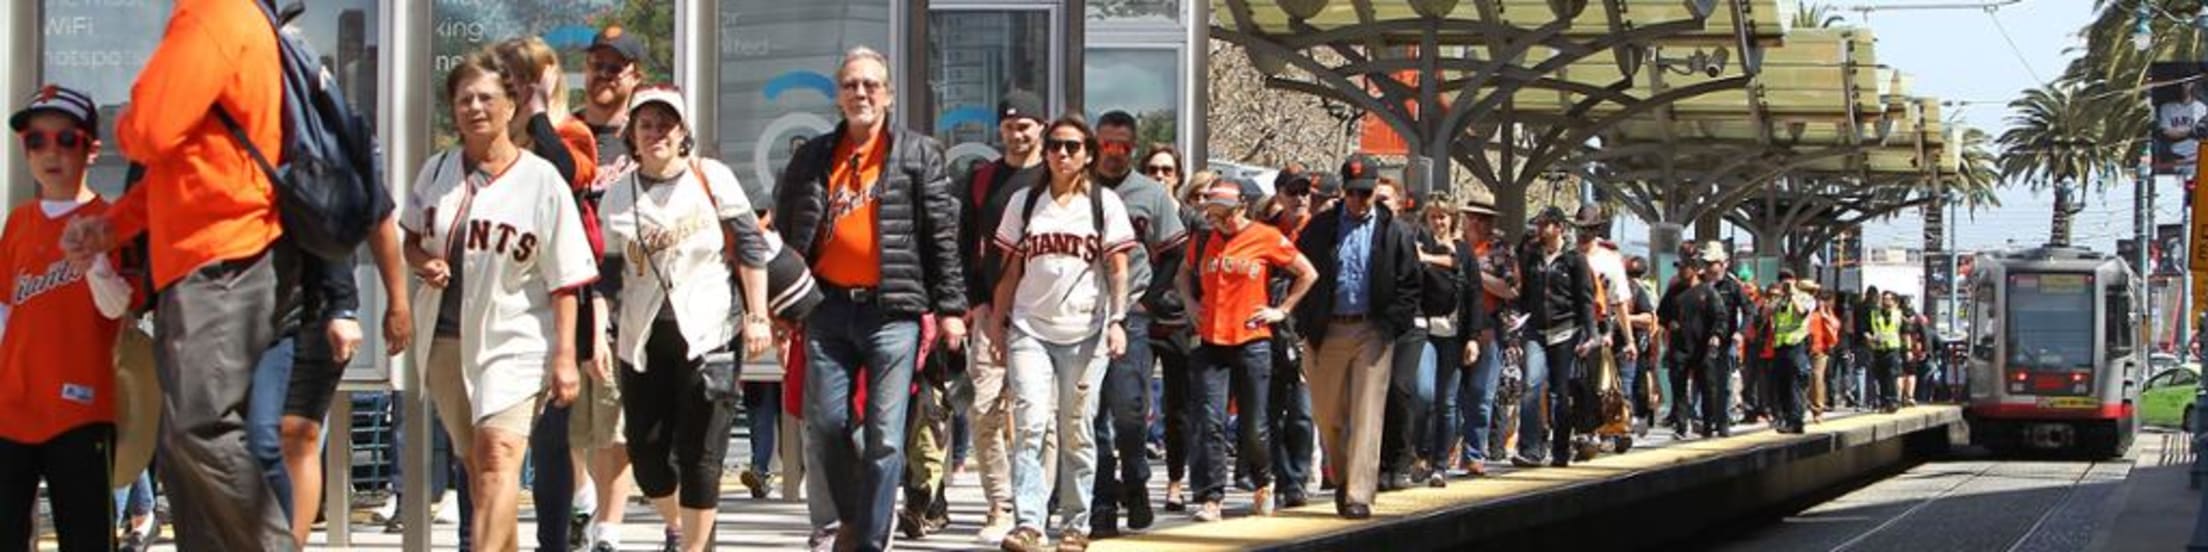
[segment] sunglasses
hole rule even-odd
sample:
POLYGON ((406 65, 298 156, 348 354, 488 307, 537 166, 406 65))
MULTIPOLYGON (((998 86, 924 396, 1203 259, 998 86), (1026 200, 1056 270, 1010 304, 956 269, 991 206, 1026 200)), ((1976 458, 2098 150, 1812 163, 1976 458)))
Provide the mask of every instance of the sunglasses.
POLYGON ((630 64, 626 63, 613 63, 609 62, 591 64, 590 68, 594 74, 609 77, 617 76, 626 71, 630 64))
POLYGON ((1375 194, 1375 190, 1365 189, 1361 189, 1357 190, 1349 190, 1345 193, 1350 197, 1361 198, 1361 199, 1370 198, 1375 194))
POLYGON ((82 148, 88 140, 88 136, 80 129, 66 129, 52 132, 44 132, 33 130, 22 131, 18 133, 26 150, 30 152, 38 152, 46 149, 50 146, 56 146, 62 149, 73 150, 82 148))
POLYGON ((1083 140, 1066 140, 1053 138, 1045 140, 1045 152, 1058 152, 1064 155, 1070 156, 1086 149, 1083 140))
POLYGON ((1151 165, 1144 168, 1143 172, 1147 175, 1165 175, 1174 174, 1178 171, 1176 167, 1169 165, 1151 165))
POLYGON ((1110 140, 1105 140, 1099 142, 1099 149, 1102 154, 1107 155, 1123 155, 1130 154, 1133 150, 1133 144, 1130 142, 1110 140))

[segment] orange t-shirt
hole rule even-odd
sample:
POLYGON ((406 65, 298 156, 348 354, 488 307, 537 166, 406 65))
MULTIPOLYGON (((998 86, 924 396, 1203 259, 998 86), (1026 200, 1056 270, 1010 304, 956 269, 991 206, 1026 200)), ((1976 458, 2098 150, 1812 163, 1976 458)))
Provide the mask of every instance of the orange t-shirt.
POLYGON ((1214 231, 1203 247, 1205 255, 1199 262, 1202 307, 1197 325, 1198 334, 1205 343, 1220 345, 1238 345, 1272 336, 1267 325, 1249 326, 1247 320, 1268 305, 1268 270, 1288 267, 1294 263, 1298 253, 1293 244, 1274 227, 1261 223, 1253 223, 1231 238, 1214 231))
POLYGON ((209 110, 219 106, 231 114, 270 163, 281 163, 282 87, 278 45, 264 13, 251 2, 231 1, 177 1, 164 35, 131 89, 130 104, 116 121, 115 136, 126 158, 146 165, 145 179, 116 203, 112 218, 118 241, 148 231, 155 286, 163 288, 211 262, 246 258, 260 253, 281 236, 273 186, 261 167, 209 110))
POLYGON ((872 288, 879 285, 881 268, 878 230, 879 194, 876 185, 882 174, 886 160, 888 140, 886 136, 876 136, 863 154, 857 152, 857 145, 847 139, 837 142, 832 158, 835 162, 828 185, 828 234, 822 242, 820 257, 814 268, 816 275, 830 284, 847 288, 872 288))
POLYGON ((96 199, 59 217, 49 218, 34 199, 10 212, 0 243, 0 260, 8 271, 0 281, 0 295, 11 309, 0 345, 0 439, 21 443, 38 443, 85 424, 115 421, 115 377, 112 353, 120 322, 100 315, 82 271, 70 270, 58 242, 67 222, 76 216, 98 216, 108 211, 108 204, 96 199))

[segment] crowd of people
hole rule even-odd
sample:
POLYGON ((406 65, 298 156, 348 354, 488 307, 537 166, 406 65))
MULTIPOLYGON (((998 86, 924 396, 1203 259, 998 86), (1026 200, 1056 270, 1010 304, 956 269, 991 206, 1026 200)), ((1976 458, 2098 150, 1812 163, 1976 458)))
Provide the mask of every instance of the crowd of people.
MULTIPOLYGON (((1009 551, 1071 550, 1156 523, 1154 506, 1204 522, 1304 506, 1326 491, 1341 518, 1367 519, 1382 492, 1484 477, 1491 465, 1562 466, 1624 448, 1656 426, 1678 437, 1729 435, 1735 423, 1760 420, 1798 434, 1846 400, 1877 410, 1909 405, 1933 341, 1902 298, 1884 294, 1872 308, 1785 271, 1761 289, 1718 241, 1682 249, 1674 278, 1658 287, 1650 259, 1620 253, 1603 208, 1541 209, 1524 232, 1505 233, 1495 204, 1465 194, 1416 195, 1368 155, 1353 155, 1330 173, 1291 163, 1268 185, 1191 168, 1171 146, 1142 147, 1129 114, 1050 116, 1036 93, 1010 90, 997 108, 1001 158, 956 171, 934 139, 894 124, 894 63, 870 48, 851 49, 834 70, 840 125, 797 144, 774 184, 744 182, 697 145, 681 91, 646 81, 639 39, 609 27, 589 45, 582 108, 570 110, 558 54, 537 38, 506 40, 457 61, 441 84, 457 144, 428 158, 369 244, 387 300, 383 353, 407 356, 457 461, 462 549, 518 550, 522 472, 529 465, 539 549, 618 550, 630 479, 663 522, 665 550, 711 549, 733 424, 744 415, 753 449, 740 481, 763 498, 777 477, 801 480, 815 549, 876 550, 941 531, 950 521, 944 492, 954 474, 977 473, 988 505, 979 538, 1009 551), (707 356, 719 350, 781 366, 780 384, 754 379, 707 356), (1163 496, 1149 492, 1153 457, 1168 468, 1163 496)), ((363 340, 352 264, 302 254, 286 242, 270 178, 252 158, 282 142, 274 36, 219 31, 263 21, 250 2, 186 2, 134 89, 115 136, 144 177, 112 205, 85 186, 100 141, 96 102, 66 85, 46 86, 12 117, 39 194, 10 213, 0 252, 9 269, 0 358, 0 542, 29 542, 41 481, 63 551, 144 546, 146 486, 108 487, 117 397, 110 343, 147 318, 164 394, 160 474, 182 550, 287 550, 305 547, 320 498, 321 425, 341 374, 363 340), (146 263, 118 254, 143 234, 146 263)))

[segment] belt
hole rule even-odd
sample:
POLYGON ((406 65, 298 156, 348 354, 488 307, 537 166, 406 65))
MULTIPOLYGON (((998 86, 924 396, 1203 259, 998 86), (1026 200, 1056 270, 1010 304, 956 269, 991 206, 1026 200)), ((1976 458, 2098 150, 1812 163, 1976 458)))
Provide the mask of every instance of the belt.
POLYGON ((1359 323, 1368 321, 1368 315, 1360 314, 1355 315, 1329 315, 1329 321, 1333 323, 1340 323, 1344 324, 1353 323, 1359 323))
POLYGON ((874 287, 856 288, 843 287, 823 283, 819 288, 827 297, 839 298, 857 304, 872 304, 878 297, 879 289, 874 287))

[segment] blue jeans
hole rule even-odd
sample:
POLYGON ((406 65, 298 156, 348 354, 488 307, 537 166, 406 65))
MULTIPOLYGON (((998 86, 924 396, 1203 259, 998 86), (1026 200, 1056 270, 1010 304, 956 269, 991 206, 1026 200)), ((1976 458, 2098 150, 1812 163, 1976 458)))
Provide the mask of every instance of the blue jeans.
POLYGON ((1270 414, 1267 421, 1271 444, 1272 469, 1279 496, 1285 498, 1305 495, 1316 447, 1316 427, 1312 418, 1312 399, 1303 372, 1303 353, 1293 344, 1276 335, 1273 341, 1270 394, 1267 399, 1270 414))
MULTIPOLYGON (((1190 367, 1190 416, 1194 432, 1191 450, 1193 502, 1221 501, 1229 481, 1228 468, 1227 404, 1230 386, 1239 405, 1238 425, 1239 449, 1251 466, 1272 466, 1270 430, 1265 422, 1273 369, 1269 340, 1259 339, 1236 346, 1205 345, 1199 349, 1198 358, 1190 367)), ((1252 469, 1249 474, 1254 484, 1261 488, 1271 484, 1272 475, 1267 469, 1252 469)))
POLYGON ((1008 337, 1006 390, 1013 394, 1012 419, 1014 434, 1010 454, 1014 509, 1018 526, 1043 530, 1049 519, 1045 504, 1054 494, 1065 528, 1086 532, 1090 528, 1091 495, 1095 486, 1097 449, 1093 422, 1108 360, 1101 335, 1073 344, 1049 343, 1013 327, 1008 337), (1054 431, 1058 437, 1057 458, 1044 459, 1045 434, 1054 431), (1055 485, 1044 480, 1045 462, 1057 462, 1055 485))
POLYGON ((1548 413, 1543 408, 1550 382, 1546 347, 1540 338, 1524 339, 1523 346, 1525 359, 1523 373, 1525 386, 1519 410, 1518 455, 1527 459, 1538 461, 1545 459, 1549 448, 1548 413))
POLYGON ((804 393, 804 421, 808 438, 806 454, 808 484, 828 492, 810 494, 807 501, 814 520, 833 519, 840 521, 838 545, 871 552, 888 547, 898 491, 904 469, 905 430, 920 337, 918 317, 888 315, 876 304, 857 304, 841 294, 832 293, 810 316, 805 328, 807 384, 804 393), (865 373, 867 398, 863 420, 852 411, 852 400, 862 369, 865 373))
POLYGON ((1701 409, 1704 424, 1709 432, 1722 435, 1729 435, 1732 385, 1731 377, 1739 362, 1739 356, 1725 350, 1712 354, 1702 371, 1702 392, 1701 409))
POLYGON ((118 521, 127 529, 131 517, 149 515, 153 513, 155 502, 151 473, 151 469, 141 472, 131 485, 121 489, 117 489, 114 493, 118 521))
POLYGON ((1806 345, 1798 344, 1779 348, 1776 352, 1770 387, 1777 400, 1777 421, 1789 427, 1796 428, 1802 427, 1805 415, 1807 383, 1811 373, 1806 345))
POLYGON ((1426 420, 1426 414, 1433 395, 1435 356, 1424 329, 1414 328, 1395 339, 1383 424, 1381 466, 1383 475, 1409 475, 1415 454, 1423 448, 1419 437, 1424 433, 1421 429, 1426 420))
POLYGON ((541 550, 563 550, 567 546, 575 492, 574 467, 569 442, 570 408, 547 404, 545 410, 537 418, 531 431, 528 458, 533 474, 530 480, 530 488, 536 514, 536 536, 541 550))
POLYGON ((1460 394, 1460 380, 1467 370, 1463 361, 1464 338, 1457 336, 1429 336, 1430 349, 1435 352, 1432 375, 1434 396, 1423 427, 1422 452, 1437 471, 1448 466, 1448 452, 1461 432, 1459 428, 1461 409, 1458 405, 1460 394))
POLYGON ((744 382, 743 387, 743 406, 747 423, 751 453, 751 470, 762 475, 772 473, 772 460, 775 455, 783 385, 777 382, 744 382))
POLYGON ((1616 358, 1620 388, 1625 395, 1629 417, 1638 417, 1643 410, 1640 403, 1644 394, 1638 390, 1640 366, 1638 354, 1631 356, 1620 355, 1616 358))
POLYGON ((253 372, 246 421, 246 448, 253 458, 260 463, 266 480, 287 517, 294 515, 292 482, 282 461, 281 446, 281 421, 296 351, 295 338, 285 336, 262 355, 253 372))
POLYGON ((1480 462, 1486 460, 1495 402, 1495 393, 1502 370, 1502 357, 1495 339, 1482 338, 1478 357, 1466 371, 1462 383, 1457 404, 1460 410, 1461 430, 1465 443, 1463 455, 1467 463, 1480 462))
POLYGON ((1123 324, 1128 337, 1125 352, 1120 358, 1110 360, 1102 383, 1099 412, 1094 418, 1096 472, 1092 511, 1110 516, 1121 505, 1147 500, 1147 486, 1151 473, 1146 453, 1148 386, 1153 359, 1147 337, 1151 320, 1148 314, 1130 313, 1123 324))

